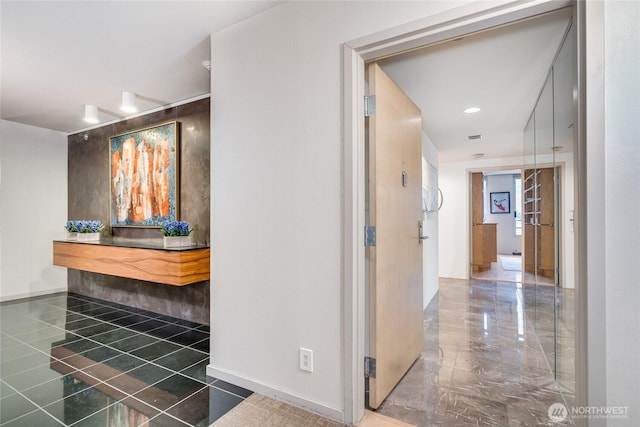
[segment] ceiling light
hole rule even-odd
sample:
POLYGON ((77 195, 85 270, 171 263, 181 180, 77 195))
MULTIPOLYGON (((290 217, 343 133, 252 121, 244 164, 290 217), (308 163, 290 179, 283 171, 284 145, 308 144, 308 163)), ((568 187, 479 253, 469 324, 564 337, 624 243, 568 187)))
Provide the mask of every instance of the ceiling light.
POLYGON ((482 110, 478 107, 471 107, 464 110, 464 113, 469 114, 476 113, 482 110))
POLYGON ((124 91, 122 93, 122 98, 121 111, 129 113, 133 113, 137 112, 137 109, 135 103, 136 96, 134 92, 124 91))
POLYGON ((88 123, 94 124, 99 123, 98 112, 98 108, 94 105, 85 104, 85 110, 84 121, 88 123))

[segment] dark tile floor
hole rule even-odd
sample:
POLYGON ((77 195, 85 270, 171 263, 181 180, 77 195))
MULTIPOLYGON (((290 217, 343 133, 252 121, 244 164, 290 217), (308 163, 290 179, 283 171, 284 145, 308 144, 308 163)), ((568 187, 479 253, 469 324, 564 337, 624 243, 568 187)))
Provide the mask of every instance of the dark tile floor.
POLYGON ((0 426, 149 426, 153 427, 194 426, 207 426, 244 400, 251 392, 205 375, 209 357, 209 327, 170 317, 75 294, 64 293, 0 304, 0 426))
MULTIPOLYGON (((525 304, 526 293, 521 284, 478 280, 441 279, 438 293, 425 310, 424 325, 424 349, 419 358, 377 411, 384 415, 418 426, 511 426, 572 425, 570 418, 553 424, 548 412, 550 404, 561 403, 570 408, 573 396, 563 396, 553 374, 549 361, 541 344, 539 334, 543 337, 555 327, 548 314, 540 311, 541 305, 533 306, 525 304)), ((566 368, 572 363, 573 352, 564 351, 557 354, 557 362, 566 368)))

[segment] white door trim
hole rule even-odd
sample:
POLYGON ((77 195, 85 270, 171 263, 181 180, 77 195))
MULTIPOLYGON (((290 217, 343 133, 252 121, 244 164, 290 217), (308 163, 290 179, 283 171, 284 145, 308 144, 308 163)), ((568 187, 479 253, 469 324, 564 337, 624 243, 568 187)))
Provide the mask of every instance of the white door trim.
POLYGON ((365 181, 364 148, 365 140, 364 117, 364 63, 422 46, 440 42, 475 32, 485 30, 508 23, 572 5, 572 1, 534 0, 505 0, 492 3, 488 8, 486 2, 475 2, 345 43, 343 48, 344 166, 344 332, 343 337, 344 359, 344 422, 354 424, 364 416, 364 378, 365 306, 367 299, 365 292, 365 262, 364 239, 365 215, 364 197, 365 181))

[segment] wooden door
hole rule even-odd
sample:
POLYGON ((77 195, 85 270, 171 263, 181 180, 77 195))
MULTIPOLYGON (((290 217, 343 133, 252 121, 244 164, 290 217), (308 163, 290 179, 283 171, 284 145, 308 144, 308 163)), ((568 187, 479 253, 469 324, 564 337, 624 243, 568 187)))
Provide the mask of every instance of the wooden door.
POLYGON ((484 199, 483 186, 483 172, 471 173, 472 189, 472 225, 481 224, 484 222, 484 213, 483 215, 484 208, 483 203, 484 199))
POLYGON ((369 170, 369 225, 376 228, 376 244, 367 248, 367 255, 369 263, 369 356, 377 361, 375 377, 369 377, 368 405, 372 408, 377 408, 421 353, 423 344, 422 247, 419 231, 419 223, 422 218, 422 184, 421 111, 383 71, 376 63, 368 66, 369 92, 375 96, 375 113, 368 118, 369 140, 368 144, 369 170))

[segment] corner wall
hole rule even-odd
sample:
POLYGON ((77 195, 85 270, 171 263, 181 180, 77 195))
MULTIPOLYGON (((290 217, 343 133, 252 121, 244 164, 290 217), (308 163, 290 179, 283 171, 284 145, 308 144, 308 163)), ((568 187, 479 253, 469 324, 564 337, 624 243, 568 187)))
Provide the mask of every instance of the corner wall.
POLYGON ((52 241, 64 234, 64 225, 67 219, 67 137, 63 133, 2 120, 0 124, 0 149, 1 153, 0 190, 0 300, 3 301, 67 290, 67 270, 52 266, 52 241))
POLYGON ((344 283, 343 202, 344 180, 342 43, 457 6, 455 2, 287 2, 212 35, 212 178, 212 255, 211 310, 212 342, 209 374, 338 419, 344 418, 344 283), (314 350, 314 373, 298 370, 298 347, 314 350))
MULTIPOLYGON (((606 350, 606 405, 628 407, 628 418, 613 419, 607 420, 607 426, 619 426, 640 425, 640 335, 637 330, 640 325, 640 288, 638 279, 640 275, 640 223, 638 218, 640 211, 640 122, 637 117, 640 107, 640 34, 633 30, 640 21, 640 2, 604 1, 604 189, 604 195, 589 193, 604 207, 605 223, 605 258, 596 261, 605 265, 605 301, 593 301, 606 307, 606 342, 596 343, 606 350)), ((589 286, 600 287, 601 283, 590 281, 589 286)))
MULTIPOLYGON (((109 141, 112 136, 173 121, 180 122, 179 195, 180 219, 187 220, 195 229, 193 233, 197 242, 209 242, 210 206, 210 181, 209 176, 210 154, 210 99, 206 98, 86 131, 69 135, 69 180, 68 219, 100 219, 106 226, 103 235, 110 234, 110 196, 109 141)), ((69 291, 139 308, 203 324, 209 324, 209 281, 179 287, 70 269, 68 273, 69 291)), ((127 237, 161 237, 158 228, 113 228, 113 233, 127 237)))

